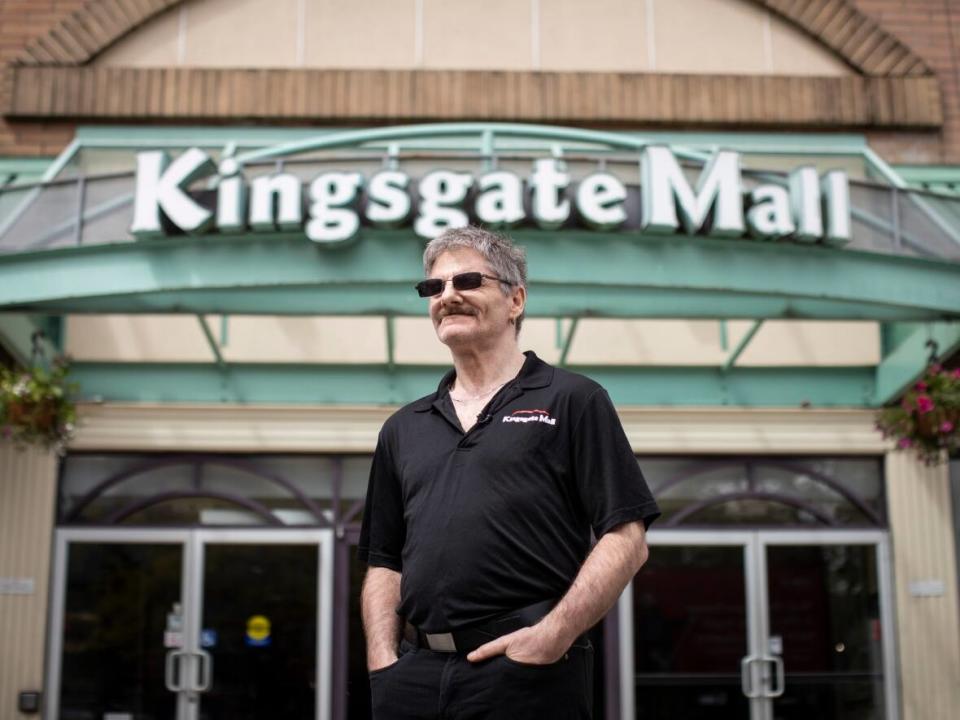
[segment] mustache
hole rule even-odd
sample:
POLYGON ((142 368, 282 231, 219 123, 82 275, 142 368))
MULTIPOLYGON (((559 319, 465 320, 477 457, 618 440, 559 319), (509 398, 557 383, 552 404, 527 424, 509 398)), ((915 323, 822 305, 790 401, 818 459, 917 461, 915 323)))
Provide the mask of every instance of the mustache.
POLYGON ((449 316, 459 315, 472 316, 476 314, 472 309, 466 308, 458 309, 460 308, 454 308, 449 310, 443 311, 439 314, 439 319, 449 316))

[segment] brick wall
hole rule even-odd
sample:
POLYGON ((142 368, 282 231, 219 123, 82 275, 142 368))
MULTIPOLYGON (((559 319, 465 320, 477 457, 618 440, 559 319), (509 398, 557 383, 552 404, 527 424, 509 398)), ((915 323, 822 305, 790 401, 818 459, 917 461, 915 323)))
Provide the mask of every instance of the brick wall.
MULTIPOLYGON (((880 22, 882 26, 907 44, 934 69, 941 81, 946 122, 941 132, 907 132, 889 131, 869 133, 870 140, 880 154, 892 162, 960 163, 960 64, 957 59, 960 46, 960 2, 956 0, 852 0, 857 7, 880 22)), ((85 0, 0 0, 0 64, 5 64, 21 50, 28 41, 85 4, 85 0)), ((0 118, 0 155, 55 155, 70 141, 74 131, 74 123, 53 121, 31 122, 6 122, 0 118)), ((7 90, 0 83, 0 94, 7 90)))
MULTIPOLYGON (((27 41, 42 33, 85 4, 84 0, 0 0, 0 65, 5 65, 23 48, 27 41)), ((73 124, 58 122, 23 122, 9 123, 0 118, 0 155, 25 155, 30 156, 57 155, 73 137, 74 129, 73 124)), ((6 88, 0 83, 0 93, 6 92, 6 88)))
POLYGON ((940 133, 870 133, 870 142, 881 155, 892 162, 943 163, 960 163, 960 64, 958 60, 960 48, 960 3, 956 0, 854 0, 854 4, 863 12, 874 18, 889 32, 895 35, 928 63, 940 79, 944 108, 945 125, 940 133))

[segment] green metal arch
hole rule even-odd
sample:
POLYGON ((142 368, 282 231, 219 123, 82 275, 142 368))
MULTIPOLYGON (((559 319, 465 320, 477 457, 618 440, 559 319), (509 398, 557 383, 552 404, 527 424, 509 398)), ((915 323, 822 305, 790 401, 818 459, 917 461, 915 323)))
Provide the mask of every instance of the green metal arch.
MULTIPOLYGON (((272 158, 285 157, 313 151, 359 146, 372 143, 395 143, 405 140, 417 140, 429 138, 476 136, 481 139, 482 147, 493 151, 497 137, 519 137, 543 140, 557 144, 565 142, 598 144, 611 149, 638 151, 655 142, 644 138, 631 137, 615 133, 585 129, 530 124, 477 122, 479 123, 444 123, 383 127, 344 132, 281 144, 240 154, 236 159, 242 163, 260 161, 272 158)), ((703 162, 709 157, 706 153, 672 145, 673 152, 681 158, 703 162)))

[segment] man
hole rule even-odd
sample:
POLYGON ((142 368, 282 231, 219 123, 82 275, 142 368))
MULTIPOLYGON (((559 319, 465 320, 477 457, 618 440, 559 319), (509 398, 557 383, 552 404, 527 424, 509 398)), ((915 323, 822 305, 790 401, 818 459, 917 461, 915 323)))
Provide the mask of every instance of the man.
POLYGON ((386 422, 380 434, 371 471, 359 549, 361 559, 369 564, 361 599, 374 720, 590 718, 593 650, 584 633, 603 617, 648 556, 644 530, 659 515, 606 391, 590 379, 549 366, 531 352, 521 353, 517 340, 526 302, 526 263, 523 251, 501 235, 470 227, 448 230, 429 243, 423 256, 426 279, 417 285, 440 341, 450 349, 454 367, 442 380, 436 392, 399 410, 386 422), (590 551, 591 528, 599 540, 590 551))

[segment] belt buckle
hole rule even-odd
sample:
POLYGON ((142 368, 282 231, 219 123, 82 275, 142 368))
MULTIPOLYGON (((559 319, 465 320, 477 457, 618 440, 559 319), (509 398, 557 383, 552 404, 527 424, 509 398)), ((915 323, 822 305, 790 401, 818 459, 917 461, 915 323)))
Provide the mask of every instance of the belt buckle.
POLYGON ((457 652, 456 645, 452 633, 440 633, 434 634, 428 633, 424 633, 429 649, 438 652, 457 652))

